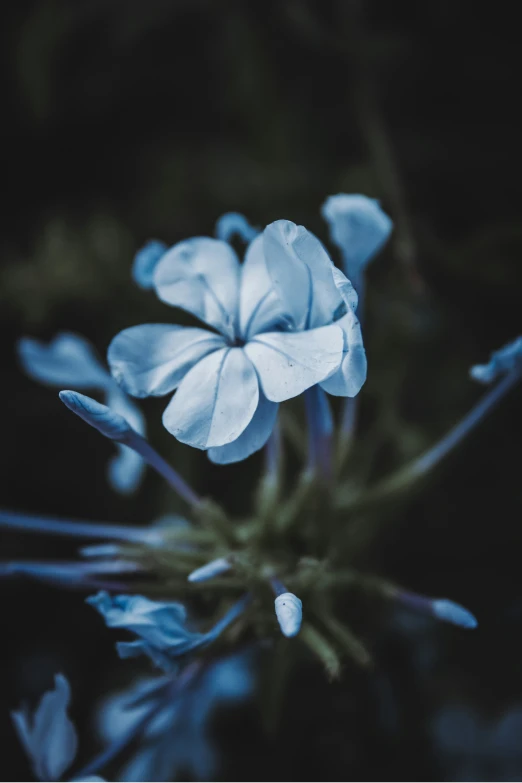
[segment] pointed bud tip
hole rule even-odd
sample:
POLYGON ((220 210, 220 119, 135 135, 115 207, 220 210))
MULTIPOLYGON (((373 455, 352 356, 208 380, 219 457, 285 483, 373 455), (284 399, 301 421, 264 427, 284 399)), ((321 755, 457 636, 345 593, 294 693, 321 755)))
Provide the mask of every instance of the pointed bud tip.
POLYGON ((478 622, 472 613, 460 605, 448 599, 437 599, 432 601, 432 607, 434 615, 439 619, 467 629, 473 629, 478 626, 478 622))
POLYGON ((291 638, 297 635, 300 631, 302 620, 302 602, 297 596, 290 592, 286 592, 277 596, 275 600, 275 610, 281 631, 286 638, 291 638))
POLYGON ((191 572, 188 577, 188 581, 192 583, 196 583, 205 581, 211 579, 224 573, 231 569, 231 563, 226 557, 220 557, 191 572))
POLYGON ((125 418, 111 410, 110 408, 94 400, 86 395, 70 390, 63 390, 59 392, 59 399, 73 412, 81 418, 87 423, 95 428, 106 437, 116 441, 124 441, 126 437, 133 432, 132 428, 125 418))

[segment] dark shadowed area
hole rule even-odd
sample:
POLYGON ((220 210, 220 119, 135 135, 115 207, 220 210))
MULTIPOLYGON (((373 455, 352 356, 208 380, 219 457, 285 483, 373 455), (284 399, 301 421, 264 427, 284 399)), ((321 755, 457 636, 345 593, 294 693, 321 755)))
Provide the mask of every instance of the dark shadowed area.
MULTIPOLYGON (((226 211, 242 211, 256 227, 286 217, 328 239, 319 209, 328 194, 355 192, 378 198, 397 224, 393 239, 369 271, 365 332, 370 376, 361 396, 360 444, 371 438, 379 446, 375 477, 421 452, 464 414, 482 391, 468 377, 468 368, 522 333, 522 205, 519 106, 519 30, 497 7, 466 4, 328 0, 23 0, 6 8, 2 28, 2 145, 0 151, 4 203, 0 240, 1 474, 0 507, 59 516, 142 524, 181 507, 151 471, 137 494, 123 499, 108 488, 104 471, 113 446, 67 411, 53 391, 26 378, 16 362, 15 343, 22 334, 48 340, 60 329, 88 335, 103 357, 111 337, 124 327, 148 321, 171 322, 172 310, 132 284, 129 273, 135 250, 151 236, 172 243, 187 237, 213 234, 216 219, 226 211)), ((367 567, 421 594, 451 597, 475 613, 480 627, 471 633, 368 602, 344 608, 376 657, 369 672, 347 663, 340 682, 329 683, 318 663, 306 660, 293 672, 275 728, 267 734, 255 705, 225 712, 213 729, 223 751, 222 780, 522 780, 522 481, 522 388, 517 388, 414 497, 388 508, 367 567)), ((14 579, 0 582, 3 632, 0 701, 3 776, 24 781, 32 774, 9 721, 9 710, 39 697, 59 670, 69 677, 83 760, 98 743, 91 716, 99 698, 129 681, 138 664, 118 662, 111 634, 79 593, 14 579)), ((202 493, 217 496, 232 512, 243 513, 261 465, 259 455, 231 468, 211 465, 204 455, 178 443, 160 426, 164 400, 144 400, 151 439, 202 493)), ((1 530, 1 559, 71 556, 74 543, 1 530)))

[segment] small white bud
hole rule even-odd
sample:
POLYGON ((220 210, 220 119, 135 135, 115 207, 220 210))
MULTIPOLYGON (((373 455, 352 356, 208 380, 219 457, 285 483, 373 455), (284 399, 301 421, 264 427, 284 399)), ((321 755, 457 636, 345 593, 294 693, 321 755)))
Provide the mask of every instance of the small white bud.
POLYGON ((275 600, 275 612, 283 635, 289 638, 296 636, 301 628, 302 618, 302 602, 294 593, 286 592, 277 596, 275 600))

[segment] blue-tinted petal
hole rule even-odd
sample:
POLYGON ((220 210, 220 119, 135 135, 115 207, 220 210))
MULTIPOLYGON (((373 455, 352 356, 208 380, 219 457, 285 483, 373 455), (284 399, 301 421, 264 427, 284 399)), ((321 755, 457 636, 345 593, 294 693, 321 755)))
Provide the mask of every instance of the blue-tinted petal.
MULTIPOLYGON (((250 697, 255 685, 251 653, 245 652, 207 662, 199 675, 190 682, 189 687, 180 691, 145 729, 140 747, 125 766, 119 779, 130 781, 159 781, 172 780, 189 774, 192 779, 209 780, 215 779, 216 758, 210 743, 209 722, 215 709, 222 703, 235 703, 250 697)), ((137 682, 130 691, 112 696, 106 701, 100 712, 102 738, 107 742, 116 742, 135 726, 148 710, 161 681, 151 679, 137 682)))
POLYGON ((488 384, 492 382, 501 376, 510 372, 522 370, 522 336, 507 344, 497 351, 492 353, 488 364, 482 365, 476 365, 471 368, 470 373, 471 377, 481 383, 488 384))
POLYGON ((203 237, 198 237, 181 242, 172 247, 159 261, 154 274, 154 283, 158 297, 166 303, 186 310, 230 338, 234 338, 237 318, 240 268, 238 258, 230 245, 219 240, 203 237))
POLYGON ((114 381, 107 389, 106 404, 111 410, 125 418, 134 430, 140 434, 144 435, 146 429, 144 416, 134 401, 127 396, 114 381))
POLYGON ((245 260, 241 269, 241 279, 239 313, 240 333, 245 340, 256 333, 275 329, 278 324, 291 325, 291 315, 285 313, 280 300, 275 290, 268 272, 264 255, 264 236, 260 235, 250 243, 245 256, 245 260))
POLYGON ((201 360, 185 377, 163 415, 163 423, 167 430, 181 441, 197 448, 204 449, 227 444, 239 437, 252 419, 258 404, 259 390, 256 374, 253 366, 242 349, 238 348, 218 350, 201 360))
POLYGON ((123 330, 111 342, 108 352, 108 361, 113 375, 126 392, 136 397, 161 396, 175 389, 189 370, 203 357, 224 345, 223 338, 204 329, 162 324, 145 324, 123 330))
POLYGON ((150 656, 155 664, 168 669, 169 660, 184 655, 206 643, 207 635, 192 632, 186 628, 186 611, 182 604, 176 603, 155 602, 138 595, 134 596, 124 595, 109 596, 104 590, 86 599, 89 604, 96 608, 104 618, 108 627, 125 629, 139 636, 138 640, 131 642, 119 642, 117 648, 121 658, 143 654, 150 656))
POLYGON ((75 729, 67 714, 70 698, 70 689, 67 679, 58 673, 55 677, 55 689, 44 694, 31 719, 26 711, 20 710, 12 713, 13 721, 26 750, 30 756, 36 776, 43 781, 58 781, 74 759, 77 749, 77 737, 75 729))
POLYGON ((230 242, 233 236, 237 235, 245 242, 251 242, 259 233, 258 229, 252 227, 246 218, 242 214, 234 212, 230 212, 222 215, 216 223, 215 233, 217 238, 223 241, 230 242))
POLYGON ((366 380, 367 372, 367 360, 362 338, 360 324, 353 310, 349 308, 347 314, 334 323, 343 331, 343 355, 341 367, 320 385, 328 393, 336 396, 353 397, 358 394, 366 380))
POLYGON ((153 288, 153 275, 158 262, 167 250, 167 245, 160 241, 156 240, 149 240, 135 255, 132 268, 132 277, 137 285, 144 289, 148 289, 153 288))
POLYGON ((252 654, 248 652, 241 652, 217 660, 206 675, 208 681, 203 683, 205 690, 204 694, 209 702, 211 707, 222 702, 235 702, 246 698, 252 694, 255 684, 253 668, 252 654))
POLYGON ((138 487, 141 482, 145 468, 145 464, 141 456, 128 447, 122 444, 117 444, 118 452, 114 457, 110 459, 107 465, 107 477, 109 482, 113 489, 121 494, 126 495, 132 494, 138 487))
POLYGON ((325 325, 331 322, 342 301, 333 278, 333 264, 321 242, 303 226, 298 226, 290 221, 279 220, 266 227, 263 236, 267 269, 278 296, 286 310, 291 314, 296 329, 313 328, 325 325))
POLYGON ((337 370, 341 363, 343 352, 343 332, 336 324, 323 327, 296 333, 280 333, 276 332, 257 335, 246 345, 244 350, 255 366, 263 392, 268 399, 275 402, 281 402, 300 394, 308 388, 324 380, 337 370))
POLYGON ((349 308, 356 312, 358 302, 358 295, 352 283, 339 268, 333 267, 332 271, 334 283, 347 310, 349 308))
POLYGON ((78 388, 105 388, 110 378, 109 374, 96 357, 93 347, 87 340, 73 333, 64 332, 58 334, 47 344, 31 338, 21 338, 17 345, 18 355, 24 371, 32 378, 40 382, 55 386, 74 386, 78 388))
POLYGON ((269 439, 276 421, 279 405, 268 400, 260 390, 258 406, 251 421, 241 435, 234 441, 224 446, 208 449, 208 456, 211 461, 218 464, 228 464, 244 460, 262 448, 269 439))
MULTIPOLYGON (((138 453, 122 444, 117 444, 118 453, 109 461, 107 468, 109 482, 114 489, 122 494, 130 494, 137 489, 142 479, 145 468, 145 463, 138 453)), ((114 412, 119 414, 125 418, 136 432, 145 435, 145 421, 143 415, 136 405, 114 382, 107 391, 107 405, 114 412)))
POLYGON ((392 221, 381 208, 378 201, 359 194, 340 194, 328 198, 321 208, 322 215, 329 225, 332 240, 342 251, 345 268, 347 275, 357 277, 367 264, 371 260, 387 241, 393 227, 392 221))

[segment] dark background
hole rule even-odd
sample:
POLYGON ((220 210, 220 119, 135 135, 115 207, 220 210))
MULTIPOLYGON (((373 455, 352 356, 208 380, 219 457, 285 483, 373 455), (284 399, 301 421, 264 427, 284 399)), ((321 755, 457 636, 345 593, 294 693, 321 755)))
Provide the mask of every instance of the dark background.
MULTIPOLYGON (((131 285, 129 271, 134 249, 153 235, 170 243, 189 236, 212 233, 216 217, 228 210, 243 211, 256 226, 284 216, 328 237, 318 209, 328 194, 355 191, 379 198, 396 222, 395 240, 370 270, 367 330, 370 376, 363 398, 362 440, 379 406, 393 401, 394 425, 381 434, 383 468, 415 455, 462 415, 479 395, 467 369, 522 331, 519 31, 500 4, 270 0, 262 2, 211 0, 27 0, 5 7, 2 28, 2 227, 0 236, 1 506, 86 519, 148 522, 174 503, 150 473, 141 492, 129 499, 118 498, 105 484, 104 469, 112 448, 59 405, 55 391, 40 387, 21 374, 14 353, 15 340, 24 333, 46 339, 62 328, 88 335, 103 354, 111 337, 125 325, 170 318, 165 307, 131 285)), ((374 567, 412 589, 461 601, 477 615, 481 627, 471 634, 397 613, 363 618, 376 660, 375 671, 362 674, 348 663, 341 683, 328 684, 318 666, 304 666, 292 680, 276 737, 265 738, 254 710, 228 716, 215 727, 226 751, 222 779, 522 780, 522 673, 521 480, 522 422, 517 389, 435 476, 423 493, 398 513, 375 549, 374 567)), ((92 747, 91 714, 98 696, 127 682, 112 647, 113 639, 78 595, 30 583, 2 583, 1 737, 4 779, 27 779, 29 768, 8 721, 8 710, 48 689, 53 672, 63 670, 71 680, 83 756, 92 747)), ((153 442, 184 469, 199 490, 216 494, 234 510, 241 510, 260 466, 255 458, 236 468, 218 468, 171 440, 159 425, 163 401, 145 402, 153 442)), ((70 543, 2 532, 2 558, 72 555, 70 543)))

